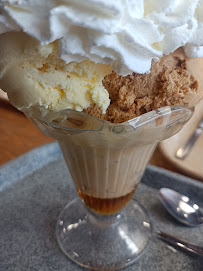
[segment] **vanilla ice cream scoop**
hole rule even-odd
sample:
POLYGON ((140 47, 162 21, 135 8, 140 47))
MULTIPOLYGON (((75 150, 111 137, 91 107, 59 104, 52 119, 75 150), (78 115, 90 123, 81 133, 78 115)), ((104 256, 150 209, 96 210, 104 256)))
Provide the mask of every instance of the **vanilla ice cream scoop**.
POLYGON ((2 89, 8 93, 8 97, 12 104, 20 110, 26 112, 51 119, 56 118, 59 111, 66 109, 72 109, 80 111, 94 103, 98 105, 104 113, 109 105, 110 101, 108 92, 101 83, 105 75, 111 72, 111 66, 103 64, 96 64, 90 61, 86 60, 80 63, 72 62, 67 64, 58 57, 58 42, 56 41, 50 44, 42 46, 38 41, 21 32, 9 32, 4 34, 0 35, 0 85, 2 89))

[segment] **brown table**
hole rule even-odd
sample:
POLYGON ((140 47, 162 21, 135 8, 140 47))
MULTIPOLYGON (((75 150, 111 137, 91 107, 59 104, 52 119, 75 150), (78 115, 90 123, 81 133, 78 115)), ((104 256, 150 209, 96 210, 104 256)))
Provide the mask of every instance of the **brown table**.
POLYGON ((46 143, 53 142, 54 140, 46 136, 39 131, 37 129, 24 115, 24 114, 17 110, 10 104, 6 100, 0 99, 0 158, 0 165, 1 165, 9 161, 30 150, 36 147, 46 143))
MULTIPOLYGON (((0 98, 0 148, 1 152, 0 153, 0 165, 1 165, 11 160, 32 149, 41 145, 52 142, 55 140, 43 134, 24 116, 24 114, 14 108, 6 99, 0 98)), ((151 159, 150 163, 170 170, 178 172, 178 170, 168 163, 161 153, 157 147, 151 159)))

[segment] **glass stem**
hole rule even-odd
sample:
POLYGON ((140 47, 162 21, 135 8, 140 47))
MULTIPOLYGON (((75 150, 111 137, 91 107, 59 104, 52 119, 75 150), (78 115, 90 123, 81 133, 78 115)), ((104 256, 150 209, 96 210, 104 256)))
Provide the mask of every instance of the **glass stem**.
POLYGON ((87 218, 91 224, 95 224, 95 226, 101 227, 106 228, 104 227, 114 226, 119 223, 120 220, 124 218, 124 213, 123 209, 120 211, 114 214, 106 214, 108 215, 98 213, 92 210, 87 207, 86 206, 87 212, 87 218))

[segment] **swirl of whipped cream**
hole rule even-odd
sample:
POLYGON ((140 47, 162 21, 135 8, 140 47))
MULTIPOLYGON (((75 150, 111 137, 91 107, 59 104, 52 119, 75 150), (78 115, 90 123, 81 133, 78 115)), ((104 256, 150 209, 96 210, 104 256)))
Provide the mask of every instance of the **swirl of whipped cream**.
POLYGON ((110 64, 115 71, 123 75, 133 72, 142 73, 149 72, 152 60, 156 60, 164 54, 169 54, 181 46, 185 46, 185 52, 190 57, 199 57, 203 56, 203 0, 164 0, 160 1, 150 0, 113 0, 109 1, 99 0, 7 0, 0 0, 0 33, 11 31, 22 31, 35 38, 40 41, 43 46, 59 39, 60 57, 68 63, 72 61, 80 62, 86 59, 99 63, 110 64))

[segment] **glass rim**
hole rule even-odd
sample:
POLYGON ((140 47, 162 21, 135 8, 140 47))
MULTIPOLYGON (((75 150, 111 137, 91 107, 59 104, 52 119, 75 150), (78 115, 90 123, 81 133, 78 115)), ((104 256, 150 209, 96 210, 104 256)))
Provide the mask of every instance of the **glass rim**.
POLYGON ((50 121, 45 118, 41 117, 34 116, 34 117, 30 116, 31 119, 36 119, 36 120, 44 123, 54 128, 59 129, 63 129, 64 131, 87 132, 98 131, 102 131, 105 125, 106 126, 113 128, 111 129, 120 128, 124 128, 128 127, 136 129, 141 126, 154 120, 155 120, 161 116, 167 115, 176 112, 183 110, 184 110, 192 115, 194 111, 195 107, 194 106, 190 107, 184 106, 165 106, 157 109, 153 110, 131 119, 121 123, 114 123, 104 120, 98 118, 90 115, 86 113, 78 111, 71 109, 67 109, 59 111, 59 116, 64 114, 68 116, 67 112, 68 113, 72 113, 77 114, 86 118, 92 119, 98 121, 96 122, 100 122, 101 126, 97 129, 85 129, 73 128, 65 126, 60 122, 60 123, 55 122, 55 120, 50 121))

